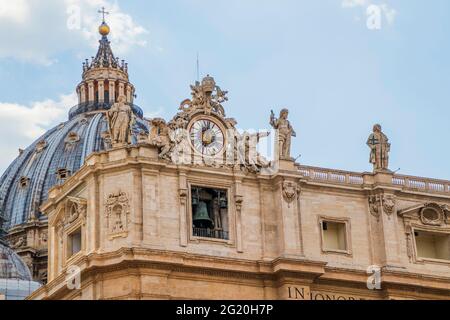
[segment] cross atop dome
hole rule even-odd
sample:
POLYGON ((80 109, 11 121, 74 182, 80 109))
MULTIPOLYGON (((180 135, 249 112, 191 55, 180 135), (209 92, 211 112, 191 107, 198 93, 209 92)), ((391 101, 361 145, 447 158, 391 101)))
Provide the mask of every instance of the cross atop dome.
POLYGON ((110 13, 106 11, 105 12, 105 7, 102 7, 102 10, 100 10, 97 12, 102 14, 103 22, 106 23, 105 19, 105 15, 109 15, 110 13))
POLYGON ((105 11, 105 7, 102 7, 102 10, 100 10, 97 12, 102 14, 102 23, 99 28, 99 33, 104 37, 106 37, 110 32, 110 28, 106 22, 105 17, 105 16, 110 14, 109 12, 105 11))

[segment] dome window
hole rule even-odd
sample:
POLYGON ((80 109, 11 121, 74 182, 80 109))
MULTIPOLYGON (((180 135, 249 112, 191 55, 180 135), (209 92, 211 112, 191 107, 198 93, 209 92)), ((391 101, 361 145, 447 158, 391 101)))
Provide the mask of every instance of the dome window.
POLYGON ((80 125, 86 125, 88 122, 88 120, 84 117, 80 119, 79 122, 80 125))
POLYGON ((28 187, 30 182, 30 178, 26 177, 21 177, 19 181, 19 186, 20 184, 21 188, 26 188, 28 187))
POLYGON ((80 140, 80 136, 75 132, 70 132, 72 133, 69 133, 65 140, 65 151, 67 152, 72 152, 76 145, 80 140))
POLYGON ((41 140, 36 146, 36 152, 38 153, 42 152, 46 147, 47 149, 47 145, 48 145, 46 140, 41 140))
POLYGON ((64 168, 63 168, 56 170, 56 173, 58 180, 63 181, 64 181, 70 177, 71 171, 64 168))
POLYGON ((75 132, 70 132, 65 141, 67 145, 68 144, 73 144, 77 143, 80 139, 79 135, 75 132))

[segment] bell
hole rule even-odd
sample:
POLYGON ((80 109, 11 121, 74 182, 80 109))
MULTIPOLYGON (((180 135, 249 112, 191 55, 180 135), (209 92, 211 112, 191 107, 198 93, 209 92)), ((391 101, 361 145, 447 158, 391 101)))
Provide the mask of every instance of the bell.
POLYGON ((213 222, 210 217, 208 211, 206 202, 200 201, 197 207, 196 212, 193 219, 193 222, 196 227, 203 228, 207 228, 212 226, 213 222))

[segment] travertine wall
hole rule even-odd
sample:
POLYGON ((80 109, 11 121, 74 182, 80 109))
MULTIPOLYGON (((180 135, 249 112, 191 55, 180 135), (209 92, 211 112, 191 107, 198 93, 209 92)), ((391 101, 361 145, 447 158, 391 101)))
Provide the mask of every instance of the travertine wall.
MULTIPOLYGON (((238 171, 201 167, 178 167, 159 161, 155 149, 141 146, 91 156, 83 169, 69 180, 67 184, 52 191, 49 202, 42 208, 49 216, 50 234, 49 285, 34 294, 33 298, 114 299, 175 298, 216 299, 323 299, 450 298, 450 262, 417 262, 411 254, 404 221, 416 221, 414 216, 400 216, 401 210, 430 202, 449 203, 448 197, 425 194, 409 194, 386 184, 376 183, 377 177, 369 177, 374 183, 361 186, 340 185, 306 180, 291 164, 291 170, 282 170, 273 176, 245 175, 238 171), (192 221, 190 185, 228 189, 230 240, 199 239, 192 236, 192 221), (62 204, 70 197, 87 199, 86 219, 81 216, 73 223, 82 225, 84 234, 83 250, 74 257, 57 262, 65 245, 59 245, 68 227, 57 227, 65 215, 62 204), (347 252, 327 252, 322 245, 321 219, 347 223, 347 252), (121 192, 125 192, 129 211, 126 233, 113 235, 108 228, 107 208, 110 195, 117 195, 121 192), (381 207, 379 216, 370 211, 368 196, 379 192, 396 196, 395 212, 388 214, 381 207), (372 265, 383 267, 383 291, 371 291, 366 288, 367 268, 372 265), (65 289, 66 271, 72 265, 80 266, 82 271, 82 290, 65 289), (290 198, 285 195, 285 181, 293 182, 298 188, 290 198)), ((448 224, 442 224, 442 231, 448 230, 448 224)))

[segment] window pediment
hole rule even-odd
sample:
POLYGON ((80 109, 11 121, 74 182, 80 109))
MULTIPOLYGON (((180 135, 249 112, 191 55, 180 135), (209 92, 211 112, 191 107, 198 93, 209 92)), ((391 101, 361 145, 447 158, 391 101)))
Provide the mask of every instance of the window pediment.
POLYGON ((57 215, 55 219, 54 225, 56 225, 65 229, 70 228, 74 224, 81 219, 83 224, 86 218, 87 210, 87 200, 81 198, 73 197, 67 197, 67 200, 60 204, 60 207, 57 215))
POLYGON ((433 226, 442 226, 446 224, 450 226, 450 207, 447 205, 442 205, 435 203, 426 203, 424 204, 418 205, 408 208, 399 211, 399 215, 406 220, 412 221, 416 221, 424 225, 433 226))

